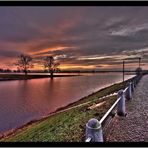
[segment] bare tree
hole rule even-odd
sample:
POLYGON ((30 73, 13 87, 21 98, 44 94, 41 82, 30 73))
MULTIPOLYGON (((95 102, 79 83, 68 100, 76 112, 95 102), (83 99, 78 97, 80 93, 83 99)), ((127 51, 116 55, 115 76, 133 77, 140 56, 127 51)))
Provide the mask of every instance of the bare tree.
POLYGON ((27 55, 21 54, 18 58, 18 60, 16 64, 17 65, 19 70, 22 70, 25 74, 26 76, 28 72, 28 69, 33 67, 32 62, 31 64, 32 60, 32 57, 27 55))
POLYGON ((57 71, 58 70, 58 66, 61 65, 59 63, 55 62, 55 60, 53 56, 46 56, 44 59, 44 65, 45 69, 48 69, 49 74, 50 72, 51 77, 53 77, 53 73, 57 71))

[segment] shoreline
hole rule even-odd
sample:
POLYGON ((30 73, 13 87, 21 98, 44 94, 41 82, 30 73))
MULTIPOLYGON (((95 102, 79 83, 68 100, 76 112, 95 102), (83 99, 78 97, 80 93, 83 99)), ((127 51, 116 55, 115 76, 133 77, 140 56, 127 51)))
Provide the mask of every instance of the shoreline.
POLYGON ((9 136, 10 135, 17 130, 22 129, 22 128, 30 125, 36 122, 46 120, 46 119, 51 117, 52 116, 53 116, 62 112, 64 112, 74 107, 78 107, 77 106, 76 104, 80 104, 80 101, 82 101, 93 95, 95 95, 95 94, 100 92, 113 86, 114 85, 116 85, 123 82, 118 82, 120 83, 116 83, 112 85, 105 87, 95 92, 93 92, 90 94, 88 94, 88 95, 81 98, 77 101, 70 103, 65 106, 57 108, 56 110, 48 114, 37 119, 34 119, 30 121, 25 123, 21 126, 16 128, 11 129, 7 131, 0 133, 0 139, 3 138, 5 138, 5 136, 9 136), (4 137, 2 136, 5 135, 4 137))
POLYGON ((104 96, 112 93, 116 91, 115 90, 117 91, 120 87, 124 87, 128 81, 130 81, 135 77, 131 78, 125 81, 123 85, 123 82, 116 83, 112 85, 105 87, 97 91, 90 94, 79 99, 79 100, 72 103, 70 103, 67 105, 63 107, 61 107, 54 111, 50 113, 45 116, 40 117, 42 118, 36 119, 35 119, 26 123, 23 123, 25 124, 21 126, 7 131, 6 132, 2 132, 0 135, 0 140, 4 139, 14 134, 18 131, 20 131, 27 127, 28 127, 38 122, 40 122, 44 121, 61 113, 63 113, 69 110, 71 110, 75 108, 77 108, 77 106, 79 106, 84 103, 84 104, 90 101, 92 97, 96 96, 98 93, 100 96, 100 98, 104 96))

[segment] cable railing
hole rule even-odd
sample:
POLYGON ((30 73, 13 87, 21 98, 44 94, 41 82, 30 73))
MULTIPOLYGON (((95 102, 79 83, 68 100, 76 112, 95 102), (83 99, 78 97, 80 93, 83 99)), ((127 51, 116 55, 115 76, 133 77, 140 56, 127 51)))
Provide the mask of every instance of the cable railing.
POLYGON ((123 116, 124 118, 127 114, 125 108, 125 100, 130 100, 132 99, 132 95, 134 91, 136 86, 140 79, 141 79, 142 75, 138 75, 137 77, 136 75, 132 82, 129 83, 128 87, 127 87, 123 90, 119 90, 118 92, 117 99, 114 103, 110 108, 100 120, 99 122, 97 119, 93 118, 88 121, 86 125, 86 138, 85 142, 104 142, 103 133, 102 125, 105 124, 105 120, 109 117, 113 110, 117 107, 116 115, 117 114, 119 116, 123 116))

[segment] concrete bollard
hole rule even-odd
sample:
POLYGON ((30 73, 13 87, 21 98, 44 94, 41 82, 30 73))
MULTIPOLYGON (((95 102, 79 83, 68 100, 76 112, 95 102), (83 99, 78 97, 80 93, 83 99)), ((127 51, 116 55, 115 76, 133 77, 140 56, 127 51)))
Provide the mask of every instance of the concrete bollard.
POLYGON ((93 118, 91 119, 90 119, 86 125, 86 140, 89 138, 91 138, 91 142, 103 142, 103 136, 102 127, 100 123, 97 119, 93 118))
POLYGON ((135 84, 137 84, 137 76, 134 80, 135 84))
POLYGON ((128 100, 132 99, 132 83, 130 81, 128 88, 126 92, 126 99, 128 100))
POLYGON ((131 87, 132 92, 134 92, 134 82, 133 84, 132 82, 131 87))
POLYGON ((134 88, 136 88, 136 82, 134 81, 133 80, 134 88))
POLYGON ((137 85, 140 79, 140 76, 138 75, 137 74, 135 81, 136 79, 136 83, 137 85))
POLYGON ((120 98, 121 96, 121 98, 118 103, 117 106, 117 115, 122 116, 126 116, 125 107, 125 100, 124 91, 123 90, 119 90, 118 93, 118 98, 120 98))

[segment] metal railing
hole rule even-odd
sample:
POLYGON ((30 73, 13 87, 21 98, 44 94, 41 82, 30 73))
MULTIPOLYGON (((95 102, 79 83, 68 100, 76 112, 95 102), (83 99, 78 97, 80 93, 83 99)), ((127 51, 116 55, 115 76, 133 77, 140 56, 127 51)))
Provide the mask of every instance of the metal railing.
POLYGON ((138 83, 142 76, 143 75, 138 75, 137 77, 136 75, 132 82, 129 83, 128 87, 127 87, 123 90, 119 90, 118 92, 117 99, 114 103, 110 108, 100 120, 99 122, 98 120, 94 118, 90 119, 86 125, 86 138, 85 142, 102 142, 104 141, 103 138, 102 125, 103 123, 115 108, 116 106, 117 108, 117 115, 122 116, 126 116, 127 112, 126 114, 125 107, 125 100, 131 100, 132 98, 132 93, 133 93, 137 83, 138 83))
POLYGON ((85 142, 91 142, 92 138, 90 137, 88 137, 85 142))

